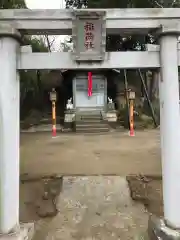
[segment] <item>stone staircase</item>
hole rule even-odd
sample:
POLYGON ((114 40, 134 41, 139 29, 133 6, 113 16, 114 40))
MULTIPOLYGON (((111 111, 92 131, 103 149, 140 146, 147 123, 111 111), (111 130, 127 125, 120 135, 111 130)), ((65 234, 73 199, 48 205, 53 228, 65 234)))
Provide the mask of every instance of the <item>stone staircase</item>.
POLYGON ((76 132, 81 133, 104 133, 109 132, 109 127, 108 122, 106 119, 104 112, 100 111, 81 111, 76 113, 76 132))

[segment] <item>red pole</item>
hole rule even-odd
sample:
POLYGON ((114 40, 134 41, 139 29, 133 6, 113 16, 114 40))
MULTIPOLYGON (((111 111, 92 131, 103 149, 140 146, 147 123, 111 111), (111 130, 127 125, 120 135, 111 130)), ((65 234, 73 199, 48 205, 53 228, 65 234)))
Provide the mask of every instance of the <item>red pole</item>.
POLYGON ((56 132, 57 134, 56 129, 56 110, 55 101, 52 101, 52 137, 56 137, 56 132))
POLYGON ((130 112, 129 116, 130 126, 130 130, 129 135, 131 136, 135 136, 134 127, 134 110, 133 101, 131 98, 130 103, 130 112))

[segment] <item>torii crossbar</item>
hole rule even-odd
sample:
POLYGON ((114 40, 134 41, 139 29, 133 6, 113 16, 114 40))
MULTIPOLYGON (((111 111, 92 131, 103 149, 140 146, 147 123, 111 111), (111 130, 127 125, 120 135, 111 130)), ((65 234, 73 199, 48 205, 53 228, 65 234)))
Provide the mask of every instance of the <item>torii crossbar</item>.
POLYGON ((180 34, 180 9, 170 9, 154 8, 152 9, 112 9, 80 10, 83 11, 102 11, 106 12, 105 22, 107 34, 145 34, 150 33, 157 34, 160 46, 154 49, 152 48, 142 52, 117 52, 105 53, 105 57, 104 61, 88 64, 83 62, 79 63, 72 59, 71 53, 38 53, 24 52, 20 50, 20 44, 21 34, 50 34, 57 35, 72 34, 72 26, 73 28, 72 18, 73 10, 30 10, 26 9, 12 10, 0 10, 0 73, 1 77, 0 96, 0 233, 5 234, 12 232, 19 223, 19 135, 20 131, 19 126, 19 70, 26 69, 77 69, 140 68, 155 68, 160 70, 159 88, 160 92, 161 138, 161 151, 163 182, 164 208, 164 225, 160 232, 164 234, 172 237, 167 239, 180 239, 180 234, 177 229, 180 229, 180 184, 178 184, 180 176, 180 149, 179 145, 180 141, 180 130, 175 126, 180 123, 179 102, 178 66, 180 65, 178 38, 180 34))

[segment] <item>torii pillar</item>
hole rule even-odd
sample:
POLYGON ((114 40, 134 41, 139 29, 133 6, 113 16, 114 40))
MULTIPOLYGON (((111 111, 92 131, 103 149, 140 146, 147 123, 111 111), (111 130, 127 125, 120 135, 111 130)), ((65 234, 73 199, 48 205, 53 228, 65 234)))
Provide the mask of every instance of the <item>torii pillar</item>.
POLYGON ((159 84, 160 106, 160 117, 161 149, 162 174, 163 178, 163 190, 164 212, 164 219, 158 219, 151 216, 149 223, 149 231, 150 239, 165 239, 169 240, 174 239, 180 239, 180 166, 180 130, 179 126, 180 122, 179 91, 178 61, 178 38, 179 32, 177 27, 175 24, 170 26, 167 25, 162 27, 159 38, 160 42, 160 80, 159 84))
POLYGON ((21 239, 29 239, 27 237, 30 225, 22 226, 19 225, 19 143, 20 127, 19 129, 20 121, 20 107, 19 100, 20 102, 19 74, 17 70, 17 65, 18 55, 20 51, 20 43, 19 45, 20 36, 19 32, 10 25, 1 23, 0 26, 0 239, 14 239, 12 240, 21 239))

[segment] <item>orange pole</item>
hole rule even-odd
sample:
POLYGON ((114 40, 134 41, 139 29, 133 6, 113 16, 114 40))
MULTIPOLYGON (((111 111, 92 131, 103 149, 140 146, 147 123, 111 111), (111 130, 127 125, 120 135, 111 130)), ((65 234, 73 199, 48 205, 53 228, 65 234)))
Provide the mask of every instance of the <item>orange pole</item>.
POLYGON ((129 107, 130 111, 129 109, 130 113, 129 115, 130 127, 130 136, 135 136, 134 127, 134 104, 132 98, 130 101, 130 106, 129 107))
POLYGON ((55 137, 56 137, 56 132, 57 134, 56 127, 56 106, 55 101, 52 101, 52 136, 55 137))

